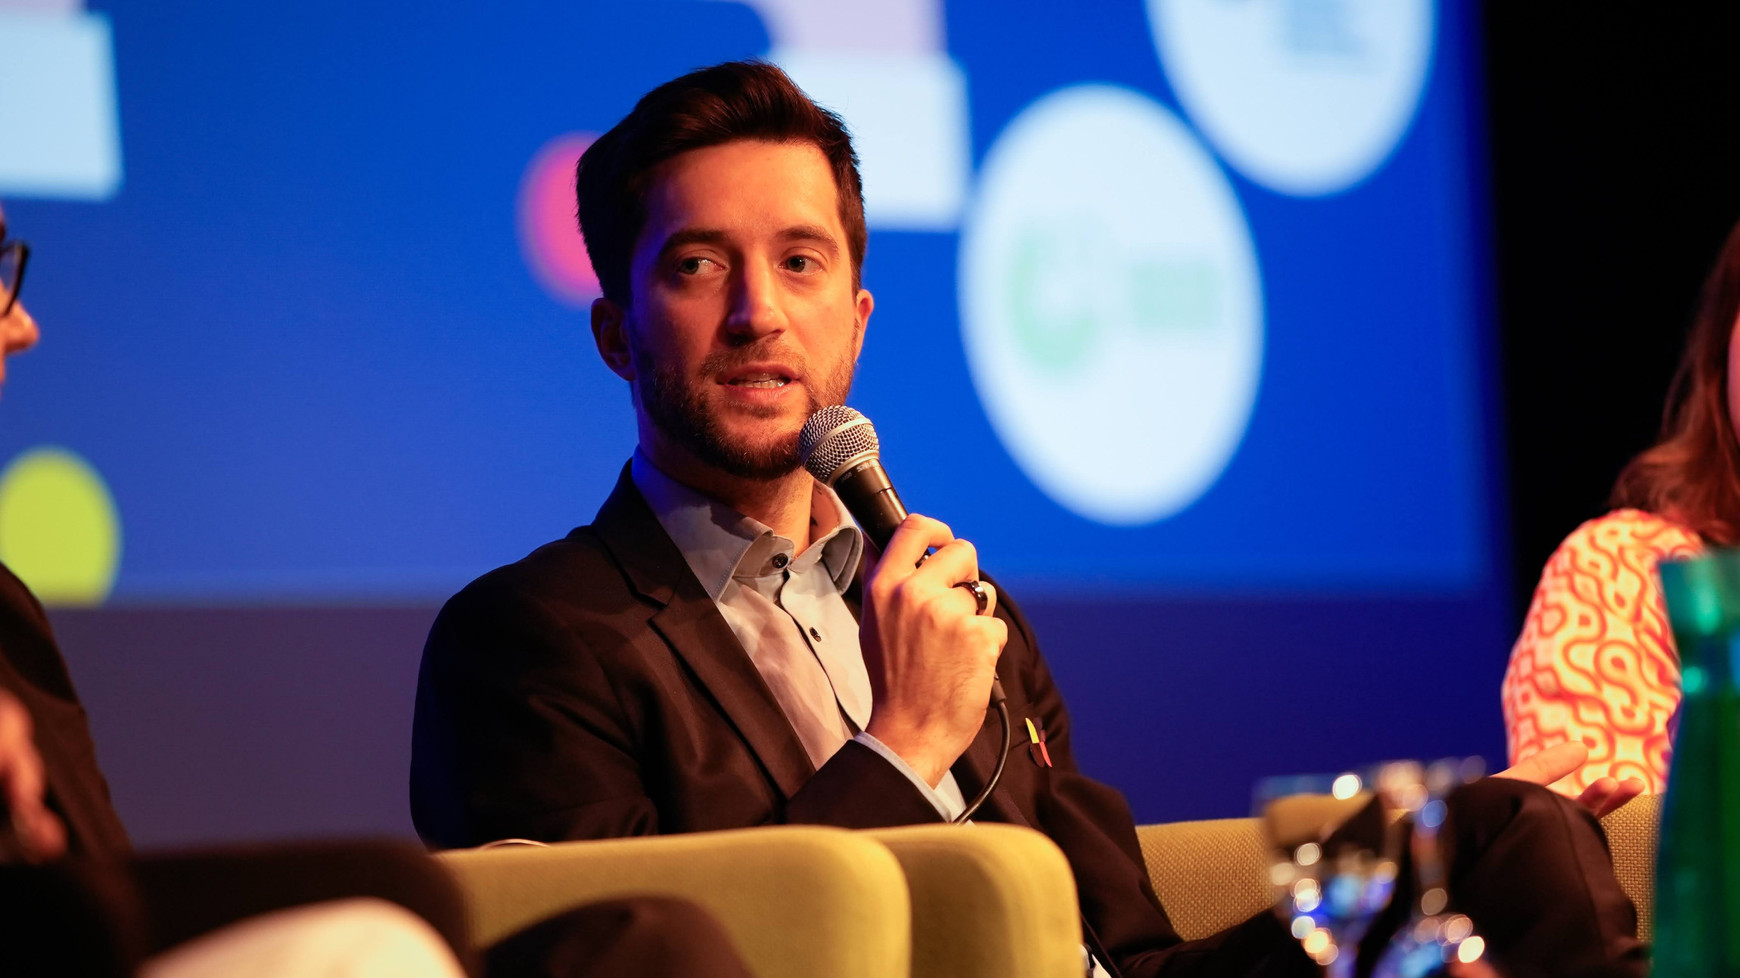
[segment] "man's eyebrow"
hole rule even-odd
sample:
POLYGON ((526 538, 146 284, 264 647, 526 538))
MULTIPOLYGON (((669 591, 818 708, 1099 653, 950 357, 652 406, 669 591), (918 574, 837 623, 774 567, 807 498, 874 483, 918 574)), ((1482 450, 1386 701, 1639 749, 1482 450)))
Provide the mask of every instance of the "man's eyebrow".
POLYGON ((726 232, 720 229, 690 227, 678 230, 665 239, 657 255, 662 258, 683 247, 694 244, 723 245, 727 239, 726 232))
MULTIPOLYGON (((720 246, 726 244, 729 238, 727 232, 721 229, 701 227, 687 227, 675 231, 664 240, 657 255, 661 260, 674 251, 693 244, 700 244, 720 246)), ((788 227, 778 232, 778 238, 783 241, 809 241, 818 243, 836 255, 840 250, 840 243, 837 236, 821 225, 801 224, 788 227)))
POLYGON ((818 225, 797 225, 783 229, 779 234, 780 239, 786 241, 813 241, 821 243, 831 250, 837 253, 840 247, 839 242, 835 235, 825 228, 818 225))

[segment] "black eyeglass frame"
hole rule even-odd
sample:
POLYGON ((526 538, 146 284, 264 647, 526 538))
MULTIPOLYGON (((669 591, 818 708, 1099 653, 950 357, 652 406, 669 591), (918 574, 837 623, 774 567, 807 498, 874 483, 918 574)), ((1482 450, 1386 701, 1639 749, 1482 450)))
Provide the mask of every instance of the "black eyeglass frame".
POLYGON ((0 303, 0 320, 10 314, 21 292, 24 275, 30 253, 30 249, 27 243, 21 240, 15 239, 9 241, 5 240, 5 226, 0 222, 0 261, 3 261, 8 252, 16 252, 16 271, 9 290, 0 303))

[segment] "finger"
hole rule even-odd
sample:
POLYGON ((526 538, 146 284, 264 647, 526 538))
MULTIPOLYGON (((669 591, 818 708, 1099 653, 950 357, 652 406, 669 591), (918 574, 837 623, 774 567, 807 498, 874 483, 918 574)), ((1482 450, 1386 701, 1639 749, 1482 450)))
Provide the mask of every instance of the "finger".
POLYGON ((1606 810, 1600 814, 1604 815, 1623 807, 1647 790, 1647 785, 1642 779, 1633 777, 1618 782, 1616 789, 1608 799, 1606 810))
POLYGON ((997 649, 998 658, 1006 646, 1008 638, 1008 626, 1003 620, 995 618, 982 618, 982 624, 987 630, 989 636, 994 642, 997 649))
POLYGON ((0 690, 0 751, 16 750, 18 745, 32 743, 32 730, 29 712, 20 701, 4 690, 0 690))
POLYGON ((13 809, 17 809, 40 804, 45 791, 44 774, 40 758, 31 740, 0 742, 0 800, 13 809))
POLYGON ((32 736, 29 713, 19 700, 0 690, 0 798, 13 810, 40 805, 45 790, 41 760, 32 736))
POLYGON ((976 548, 967 540, 955 539, 936 550, 925 563, 914 572, 914 577, 925 584, 938 587, 952 587, 958 584, 978 579, 978 565, 976 548))
POLYGON ((943 548, 955 539, 948 527, 939 521, 916 514, 910 514, 895 531, 883 553, 878 565, 879 574, 895 573, 898 579, 908 576, 930 548, 943 548))
POLYGON ((986 617, 994 616, 997 608, 998 592, 995 586, 989 582, 980 578, 980 584, 986 593, 988 598, 986 608, 982 613, 986 617))
POLYGON ((1616 781, 1612 790, 1607 792, 1592 803, 1585 803, 1585 807, 1597 818, 1602 818, 1621 807, 1630 799, 1620 797, 1616 781))
POLYGON ((1601 777, 1592 782, 1577 798, 1578 803, 1598 817, 1607 813, 1609 800, 1618 789, 1618 782, 1610 777, 1601 777))
POLYGON ((964 582, 954 585, 955 589, 960 591, 971 603, 970 611, 975 615, 987 617, 991 617, 995 614, 997 598, 997 592, 995 586, 979 578, 976 582, 985 595, 984 607, 981 611, 978 597, 974 595, 973 590, 966 586, 969 582, 964 582))
POLYGON ((46 789, 41 761, 31 744, 28 751, 15 754, 0 772, 0 779, 3 783, 5 803, 15 811, 38 807, 42 804, 46 789))
POLYGON ((66 834, 64 826, 56 815, 40 804, 14 813, 13 824, 30 860, 34 862, 46 862, 60 858, 66 852, 66 834))
POLYGON ((1551 785, 1582 767, 1588 756, 1588 748, 1580 742, 1570 741, 1545 748, 1494 776, 1527 781, 1542 785, 1551 785))
MULTIPOLYGON (((1581 803, 1581 791, 1569 777, 1546 785, 1547 789, 1581 803)), ((1494 776, 1507 776, 1502 774, 1494 776)))
POLYGON ((997 679, 996 670, 1008 640, 1008 627, 1003 620, 995 618, 977 617, 971 619, 963 641, 963 647, 972 649, 976 668, 973 674, 977 676, 979 668, 985 670, 983 677, 989 692, 989 684, 997 679))

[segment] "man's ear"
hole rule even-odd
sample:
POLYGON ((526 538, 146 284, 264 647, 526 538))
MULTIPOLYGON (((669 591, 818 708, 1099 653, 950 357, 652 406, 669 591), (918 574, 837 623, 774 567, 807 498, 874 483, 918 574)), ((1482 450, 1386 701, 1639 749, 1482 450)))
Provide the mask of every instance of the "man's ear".
POLYGON ((597 298, 590 307, 592 331, 598 351, 609 369, 624 380, 632 382, 635 378, 628 340, 625 312, 620 305, 608 298, 597 298))
POLYGON ((853 360, 857 360, 861 351, 867 326, 874 308, 874 300, 872 294, 867 290, 859 288, 855 302, 855 317, 856 334, 854 341, 853 360))

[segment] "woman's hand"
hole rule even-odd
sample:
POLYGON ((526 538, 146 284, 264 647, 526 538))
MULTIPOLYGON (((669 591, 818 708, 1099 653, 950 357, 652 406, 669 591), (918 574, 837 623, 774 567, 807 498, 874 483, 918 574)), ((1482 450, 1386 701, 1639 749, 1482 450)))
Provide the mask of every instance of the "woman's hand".
POLYGON ((1573 798, 1598 818, 1618 809, 1643 792, 1647 786, 1643 780, 1633 777, 1622 781, 1609 777, 1599 778, 1579 794, 1566 780, 1588 760, 1588 748, 1580 742, 1570 741, 1543 749, 1495 776, 1523 780, 1542 785, 1573 798))

